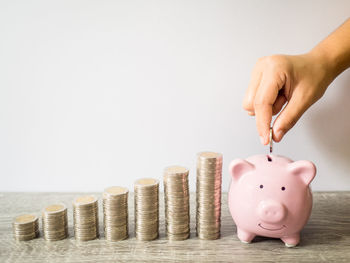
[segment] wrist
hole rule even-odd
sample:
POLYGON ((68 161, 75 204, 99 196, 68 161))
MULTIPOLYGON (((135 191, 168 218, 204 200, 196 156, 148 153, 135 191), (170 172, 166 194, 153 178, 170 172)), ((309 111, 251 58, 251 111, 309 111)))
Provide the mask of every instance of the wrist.
POLYGON ((308 58, 312 66, 316 69, 316 73, 323 79, 324 84, 328 85, 342 72, 339 70, 339 66, 337 63, 337 58, 332 55, 321 47, 317 46, 305 55, 308 57, 308 58))

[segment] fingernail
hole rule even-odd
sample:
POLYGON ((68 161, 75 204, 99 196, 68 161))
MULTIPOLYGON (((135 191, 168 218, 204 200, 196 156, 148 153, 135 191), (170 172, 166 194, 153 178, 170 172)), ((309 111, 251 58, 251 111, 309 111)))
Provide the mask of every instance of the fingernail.
POLYGON ((260 136, 260 140, 263 145, 265 145, 265 140, 263 136, 260 136))
POLYGON ((284 134, 285 133, 281 130, 278 130, 275 134, 277 142, 278 141, 279 141, 283 138, 284 134))

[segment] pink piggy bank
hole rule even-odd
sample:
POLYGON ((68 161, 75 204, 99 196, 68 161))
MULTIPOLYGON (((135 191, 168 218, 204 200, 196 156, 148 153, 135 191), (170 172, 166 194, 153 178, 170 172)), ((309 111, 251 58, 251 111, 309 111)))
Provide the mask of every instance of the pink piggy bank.
POLYGON ((239 239, 245 243, 250 243, 257 235, 266 237, 279 238, 284 242, 287 247, 292 247, 297 245, 300 240, 300 232, 306 223, 310 215, 312 207, 312 195, 309 185, 315 176, 316 172, 316 167, 312 162, 306 161, 293 161, 285 157, 273 155, 255 155, 244 160, 240 159, 233 160, 229 167, 229 171, 232 177, 232 181, 230 187, 228 200, 230 212, 237 227, 237 234, 239 239))

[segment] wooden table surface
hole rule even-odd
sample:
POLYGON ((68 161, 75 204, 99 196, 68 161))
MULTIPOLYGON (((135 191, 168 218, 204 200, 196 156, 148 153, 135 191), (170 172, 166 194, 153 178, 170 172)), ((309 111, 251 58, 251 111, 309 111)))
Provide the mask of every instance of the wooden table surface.
MULTIPOLYGON (((101 235, 99 239, 86 242, 79 242, 75 241, 72 228, 72 200, 82 193, 0 193, 0 262, 123 262, 172 262, 177 261, 214 262, 350 262, 350 192, 315 192, 314 197, 314 206, 310 220, 302 232, 300 245, 294 248, 286 248, 279 239, 256 238, 252 244, 243 244, 237 239, 235 226, 229 213, 227 205, 227 194, 223 194, 221 239, 211 241, 199 240, 195 234, 195 194, 191 194, 191 238, 184 241, 168 241, 165 236, 164 223, 163 196, 160 196, 160 238, 154 241, 144 242, 135 240, 133 221, 133 199, 131 194, 129 198, 129 216, 130 236, 127 240, 116 242, 109 242, 104 239, 102 228, 102 214, 100 206, 100 225, 101 235), (17 242, 13 238, 11 222, 15 216, 24 213, 35 213, 39 216, 42 207, 56 202, 63 202, 68 206, 69 226, 70 237, 65 240, 53 242, 46 242, 42 236, 34 240, 17 242)), ((101 197, 101 192, 95 194, 101 197)))

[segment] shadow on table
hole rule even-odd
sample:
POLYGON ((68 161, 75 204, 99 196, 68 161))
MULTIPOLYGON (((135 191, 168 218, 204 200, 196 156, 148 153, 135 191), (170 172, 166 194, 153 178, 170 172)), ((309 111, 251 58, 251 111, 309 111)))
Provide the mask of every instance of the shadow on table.
POLYGON ((349 207, 350 201, 350 196, 348 195, 341 196, 341 194, 337 194, 329 197, 323 196, 325 198, 318 198, 317 202, 315 202, 311 217, 308 223, 303 230, 302 233, 301 245, 322 244, 330 244, 331 242, 335 242, 350 236, 350 211, 349 207))

